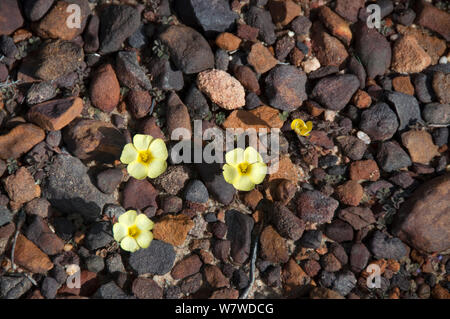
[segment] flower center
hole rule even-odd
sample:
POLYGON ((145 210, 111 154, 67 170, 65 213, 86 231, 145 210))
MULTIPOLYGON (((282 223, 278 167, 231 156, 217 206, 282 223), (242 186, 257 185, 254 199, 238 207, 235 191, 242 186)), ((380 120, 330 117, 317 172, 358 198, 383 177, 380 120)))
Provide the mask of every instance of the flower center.
POLYGON ((135 225, 133 225, 128 228, 128 236, 133 237, 131 238, 135 238, 138 237, 140 233, 140 229, 135 225))
POLYGON ((239 164, 238 168, 241 174, 241 175, 245 175, 249 173, 251 168, 249 163, 248 162, 244 162, 240 164, 239 164))
POLYGON ((143 164, 148 165, 152 160, 152 155, 150 151, 148 150, 144 151, 140 151, 138 155, 138 161, 143 164))

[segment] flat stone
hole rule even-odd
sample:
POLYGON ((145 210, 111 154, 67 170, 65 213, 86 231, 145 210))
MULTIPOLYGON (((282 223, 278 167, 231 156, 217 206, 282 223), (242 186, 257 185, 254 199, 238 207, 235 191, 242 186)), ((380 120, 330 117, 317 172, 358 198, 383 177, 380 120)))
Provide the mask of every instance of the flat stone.
POLYGON ((439 155, 438 146, 434 145, 431 134, 425 131, 410 130, 406 132, 401 135, 402 143, 408 150, 411 158, 412 162, 419 163, 427 165, 434 157, 439 155))
POLYGON ((301 219, 302 219, 306 222, 311 222, 321 224, 326 223, 331 221, 338 206, 339 202, 332 198, 327 196, 322 193, 318 191, 307 191, 300 194, 297 203, 297 213, 301 219))
POLYGON ((400 121, 400 126, 399 124, 398 130, 403 130, 409 126, 418 123, 423 123, 421 116, 419 104, 416 98, 410 95, 398 92, 391 92, 387 91, 386 96, 387 100, 393 104, 395 108, 397 114, 400 121))
POLYGON ((406 245, 402 243, 402 241, 398 238, 391 238, 385 234, 377 230, 374 235, 369 244, 370 249, 376 258, 396 259, 400 259, 407 254, 407 250, 406 245))
POLYGON ((289 257, 287 246, 285 241, 276 231, 272 226, 268 226, 261 232, 260 239, 261 251, 260 253, 262 258, 273 263, 284 263, 288 261, 289 257))
POLYGON ((322 106, 332 110, 338 111, 344 108, 350 101, 354 93, 358 90, 360 83, 358 79, 355 75, 346 74, 344 75, 339 75, 329 76, 321 79, 315 86, 312 93, 312 98, 322 105, 322 106))
POLYGON ((116 74, 118 79, 120 83, 129 88, 138 90, 141 89, 150 90, 152 87, 151 83, 144 70, 139 64, 136 53, 129 51, 120 51, 116 57, 116 74))
POLYGON ((239 264, 243 264, 248 258, 250 253, 251 239, 251 233, 254 225, 254 221, 251 217, 240 212, 235 210, 230 210, 225 213, 225 221, 228 227, 227 238, 231 243, 231 256, 233 259, 233 261, 239 264))
POLYGON ((44 253, 33 243, 20 233, 16 241, 15 254, 15 261, 19 266, 23 267, 34 273, 46 274, 45 273, 53 268, 53 264, 50 260, 48 256, 44 253))
POLYGON ((110 64, 106 64, 99 67, 95 72, 92 77, 90 87, 90 98, 93 105, 101 110, 105 112, 112 112, 119 103, 120 93, 120 86, 114 70, 110 64))
POLYGON ((28 123, 26 124, 21 124, 17 126, 12 129, 6 134, 0 136, 0 158, 6 160, 11 158, 16 159, 33 148, 36 145, 41 142, 45 139, 45 132, 39 127, 33 124, 28 123))
POLYGON ((157 222, 156 222, 152 231, 155 239, 160 240, 175 246, 182 246, 186 239, 189 232, 194 226, 194 222, 190 218, 183 214, 178 215, 167 215, 157 222))
POLYGON ((148 248, 138 250, 137 252, 131 253, 129 260, 130 267, 136 272, 140 275, 144 274, 163 275, 169 272, 172 268, 174 263, 175 257, 175 251, 172 245, 163 242, 158 240, 153 240, 148 248))
POLYGON ((35 181, 33 177, 26 167, 22 166, 13 174, 8 176, 4 181, 4 188, 10 199, 10 204, 11 208, 16 209, 21 207, 25 203, 30 201, 35 198, 40 197, 41 193, 41 189, 39 185, 36 185, 35 181))
POLYGON ((149 207, 157 207, 156 198, 158 194, 157 190, 153 186, 150 182, 145 179, 143 180, 138 180, 131 177, 127 182, 123 190, 122 205, 126 209, 135 209, 144 210, 149 207))

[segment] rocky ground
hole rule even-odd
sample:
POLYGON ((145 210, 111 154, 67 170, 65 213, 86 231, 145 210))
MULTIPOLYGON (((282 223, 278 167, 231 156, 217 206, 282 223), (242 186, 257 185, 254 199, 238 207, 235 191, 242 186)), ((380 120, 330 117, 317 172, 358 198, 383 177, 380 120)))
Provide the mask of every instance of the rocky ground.
POLYGON ((251 279, 251 261, 255 261, 255 280, 247 298, 450 298, 450 184, 448 140, 450 117, 450 71, 448 42, 450 38, 450 8, 447 1, 379 0, 382 22, 379 30, 367 28, 365 0, 169 0, 1 0, 0 13, 0 298, 235 298, 246 293, 251 279), (238 192, 224 181, 220 164, 173 164, 170 160, 167 171, 156 179, 137 180, 130 177, 119 159, 123 147, 137 132, 165 139, 169 149, 175 143, 168 138, 178 126, 192 131, 192 120, 203 120, 203 127, 232 128, 281 128, 280 169, 251 192, 238 192), (129 208, 140 210, 155 222, 151 247, 130 254, 120 249, 110 230, 119 215, 129 208), (297 135, 289 125, 296 118, 314 122, 309 137, 297 135), (367 288, 368 264, 380 266, 381 288, 367 288), (67 26, 69 4, 76 4, 81 8, 80 29, 67 26), (66 279, 81 268, 81 288, 69 288, 66 279), (258 255, 251 255, 256 243, 258 255))

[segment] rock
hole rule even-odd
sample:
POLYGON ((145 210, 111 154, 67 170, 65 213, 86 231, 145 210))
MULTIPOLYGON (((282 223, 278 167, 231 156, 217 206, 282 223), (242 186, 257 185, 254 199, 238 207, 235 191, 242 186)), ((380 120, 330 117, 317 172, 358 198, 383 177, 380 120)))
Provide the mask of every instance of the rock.
POLYGON ((297 188, 295 184, 288 180, 284 179, 277 186, 273 195, 274 200, 279 201, 285 205, 287 205, 292 199, 295 195, 297 188))
POLYGON ((265 260, 269 261, 273 263, 284 263, 288 261, 289 257, 287 246, 285 241, 275 230, 272 226, 267 226, 262 232, 260 236, 261 257, 265 260))
POLYGON ((285 292, 290 295, 295 295, 296 292, 302 288, 302 286, 307 285, 310 281, 310 279, 299 265, 295 261, 292 257, 284 266, 282 272, 282 280, 284 285, 283 287, 285 292))
POLYGON ((132 291, 135 296, 139 299, 163 299, 163 289, 153 280, 149 278, 137 277, 133 282, 132 287, 132 291))
POLYGON ((142 211, 149 207, 157 207, 156 198, 158 195, 158 193, 151 183, 146 180, 138 180, 131 177, 126 184, 123 193, 122 206, 126 209, 138 209, 142 211))
POLYGON ((97 187, 103 192, 107 194, 112 194, 121 182, 123 177, 123 173, 121 169, 117 168, 113 168, 115 169, 108 169, 103 171, 97 175, 97 187))
POLYGON ((13 218, 13 216, 12 214, 6 207, 0 206, 0 227, 1 227, 11 222, 13 218))
POLYGON ((103 111, 108 113, 112 112, 119 103, 120 93, 120 86, 114 70, 110 64, 105 64, 98 68, 94 74, 91 80, 90 89, 90 98, 93 105, 103 111))
POLYGON ((145 117, 149 112, 151 108, 152 104, 152 98, 149 92, 144 90, 131 90, 127 95, 127 107, 133 116, 138 119, 145 117))
POLYGON ((360 89, 364 89, 366 85, 366 72, 363 65, 362 65, 360 61, 353 56, 348 60, 347 68, 348 67, 350 73, 351 73, 357 76, 360 82, 360 89))
POLYGON ((403 145, 407 148, 413 163, 419 163, 427 165, 434 157, 439 155, 438 146, 433 144, 432 136, 426 131, 421 131, 411 130, 402 134, 401 137, 403 145))
POLYGON ((39 247, 45 254, 50 255, 55 255, 63 251, 64 245, 64 241, 60 238, 52 231, 44 220, 39 216, 35 216, 32 222, 27 229, 26 234, 25 232, 26 237, 39 247))
POLYGON ((276 109, 266 106, 262 106, 249 111, 241 110, 236 110, 231 113, 227 118, 223 124, 224 129, 230 128, 234 129, 241 128, 244 130, 251 129, 259 130, 260 129, 265 129, 269 130, 272 128, 280 128, 284 125, 280 118, 280 113, 276 109))
POLYGON ((153 36, 154 30, 154 26, 150 24, 146 25, 145 24, 141 24, 137 30, 127 39, 128 44, 132 47, 134 48, 141 49, 145 46, 149 44, 149 37, 153 36))
POLYGON ((138 29, 140 25, 140 11, 135 7, 127 5, 110 5, 103 8, 99 14, 100 20, 100 28, 99 32, 100 46, 100 52, 104 54, 111 53, 120 50, 122 43, 138 29))
POLYGON ((153 240, 148 248, 139 250, 135 252, 130 254, 129 263, 131 268, 140 275, 144 274, 163 275, 167 273, 172 269, 175 258, 175 252, 173 246, 167 243, 157 240, 153 240))
POLYGON ((382 143, 378 151, 377 156, 377 161, 379 165, 383 170, 387 172, 391 172, 412 165, 411 159, 408 155, 400 146, 397 142, 391 141, 386 142, 382 143))
POLYGON ((99 217, 105 204, 113 202, 112 198, 101 193, 92 183, 87 173, 87 167, 78 159, 69 155, 62 154, 57 156, 49 167, 49 175, 44 182, 43 189, 43 195, 54 207, 63 212, 80 214, 87 219, 91 220, 99 217))
POLYGON ((349 207, 338 211, 337 215, 340 219, 345 221, 351 225, 355 230, 359 230, 376 222, 375 218, 370 208, 360 207, 349 207))
POLYGON ((199 180, 191 180, 186 187, 184 191, 185 195, 185 199, 188 201, 198 203, 205 203, 208 201, 209 197, 208 191, 205 185, 199 180))
POLYGON ((401 207, 394 222, 394 234, 417 249, 424 252, 429 253, 439 252, 447 250, 450 246, 448 234, 448 222, 449 216, 448 185, 450 181, 450 174, 446 174, 435 178, 421 185, 405 203, 401 207), (429 212, 424 215, 423 212, 429 212))
POLYGON ((96 273, 101 272, 104 268, 105 266, 103 258, 99 256, 95 255, 92 255, 85 259, 85 261, 86 267, 88 271, 96 273))
MULTIPOLYGON (((196 292, 200 289, 203 284, 202 273, 198 273, 183 280, 182 280, 180 285, 182 293, 187 295, 192 294, 196 292)), ((167 294, 166 292, 166 297, 168 300, 167 294)))
POLYGON ((179 215, 167 215, 157 222, 156 222, 152 231, 155 239, 157 239, 171 244, 175 246, 181 246, 185 241, 188 233, 194 226, 194 222, 185 215, 181 214, 179 215))
POLYGON ((379 259, 383 258, 388 259, 400 259, 407 254, 407 249, 406 247, 399 238, 391 238, 387 235, 377 230, 369 243, 369 247, 375 257, 379 259))
POLYGON ((111 124, 109 123, 95 120, 85 119, 80 119, 72 122, 63 132, 63 138, 69 151, 78 158, 86 161, 95 160, 107 163, 111 163, 119 159, 123 148, 126 143, 125 138, 122 133, 111 124))
POLYGON ((269 45, 271 45, 276 42, 275 27, 272 21, 272 17, 268 11, 263 9, 256 6, 251 6, 247 14, 247 24, 255 28, 259 29, 259 36, 263 41, 269 45))
POLYGON ((271 222, 275 227, 278 233, 282 236, 289 239, 294 240, 298 240, 302 236, 305 229, 305 224, 302 220, 297 217, 286 207, 279 203, 275 203, 270 215, 269 216, 271 222))
POLYGON ((222 171, 222 165, 215 163, 210 164, 206 163, 196 164, 196 169, 209 192, 212 196, 222 204, 227 205, 231 203, 233 199, 236 192, 235 188, 230 184, 226 182, 223 176, 222 171))
POLYGON ((3 299, 18 299, 31 289, 33 283, 29 279, 24 276, 4 276, 6 275, 0 277, 0 297, 3 299))
POLYGON ((33 124, 25 123, 27 124, 21 124, 17 126, 12 129, 6 134, 0 136, 0 158, 6 160, 11 158, 16 159, 33 148, 37 144, 43 141, 45 137, 44 131, 39 127, 33 124))
POLYGON ((432 83, 434 91, 436 94, 438 98, 440 103, 445 104, 449 104, 450 102, 450 74, 445 74, 442 72, 435 72, 433 77, 433 81, 432 83))
POLYGON ((395 42, 393 47, 392 64, 391 68, 395 71, 401 73, 418 73, 428 67, 431 63, 431 58, 417 42, 417 40, 413 36, 407 35, 402 37, 401 37, 395 42))
POLYGON ((89 21, 87 25, 86 26, 83 36, 84 44, 84 51, 88 53, 93 53, 97 51, 100 47, 99 32, 100 24, 100 20, 98 16, 96 15, 90 15, 89 21))
POLYGON ((32 272, 35 273, 45 274, 48 271, 53 268, 53 264, 45 253, 44 253, 34 244, 24 236, 19 233, 16 244, 15 251, 15 261, 19 266, 23 267, 32 272))
POLYGON ((152 86, 150 81, 146 74, 145 70, 140 66, 135 52, 127 51, 121 51, 117 53, 116 62, 116 74, 118 78, 120 83, 129 88, 137 90, 141 89, 150 90, 152 86))
POLYGON ((229 30, 234 23, 236 18, 238 18, 237 14, 231 10, 228 1, 222 0, 217 0, 213 2, 205 0, 175 0, 175 8, 181 19, 186 24, 192 26, 198 26, 208 35, 229 30))
POLYGON ((392 84, 395 91, 405 94, 412 95, 414 95, 414 88, 411 82, 410 77, 411 76, 397 76, 392 80, 392 84))
POLYGON ((84 59, 84 54, 82 48, 73 42, 62 40, 57 40, 44 43, 35 54, 24 60, 20 69, 20 72, 39 78, 45 81, 55 80, 76 70, 82 63, 84 59))
POLYGON ((290 28, 294 31, 296 35, 308 35, 312 24, 308 17, 300 15, 301 16, 296 17, 291 23, 290 28))
POLYGON ((418 122, 421 123, 423 122, 421 117, 419 104, 415 97, 405 94, 397 92, 387 92, 386 95, 387 100, 393 104, 396 110, 398 117, 400 121, 400 125, 398 129, 401 130, 405 129, 408 125, 413 125, 418 122))
POLYGON ((320 19, 327 29, 329 29, 332 35, 338 38, 348 46, 350 44, 352 37, 352 33, 347 22, 343 19, 337 14, 333 12, 330 8, 326 6, 321 6, 318 11, 318 15, 320 19))
POLYGON ((163 203, 161 203, 161 207, 165 214, 166 213, 176 213, 180 211, 182 209, 183 203, 182 199, 176 196, 168 195, 170 196, 166 196, 159 200, 163 203))
POLYGON ((311 291, 309 297, 312 299, 346 299, 342 296, 337 292, 326 288, 320 287, 314 287, 311 291))
POLYGON ((183 103, 176 93, 172 92, 167 101, 167 128, 168 134, 172 139, 176 139, 180 138, 179 135, 181 135, 181 139, 190 139, 192 134, 191 122, 187 107, 183 103), (181 128, 183 130, 180 132, 181 128), (188 134, 188 136, 185 135, 188 134))
POLYGON ((350 254, 350 263, 352 271, 358 273, 365 269, 368 263, 370 257, 370 253, 369 251, 364 244, 360 243, 356 243, 352 246, 350 254))
POLYGON ((181 25, 174 26, 171 26, 161 34, 159 37, 164 44, 168 47, 171 59, 179 70, 187 74, 197 73, 214 67, 214 56, 209 45, 200 33, 189 27, 181 25))
POLYGON ((12 33, 23 25, 24 21, 20 9, 19 1, 15 0, 5 0, 0 3, 0 35, 8 35, 12 33))
POLYGON ((423 103, 430 103, 432 100, 432 91, 431 82, 430 84, 427 77, 425 74, 419 73, 414 76, 413 79, 415 90, 418 100, 423 103))
POLYGON ((42 128, 48 131, 57 131, 63 128, 73 121, 77 117, 80 115, 83 109, 83 99, 76 97, 68 98, 54 100, 35 105, 28 111, 27 116, 30 121, 38 125, 42 128))
POLYGON ((126 272, 125 268, 122 261, 120 254, 111 254, 113 255, 109 255, 106 259, 106 265, 108 273, 113 274, 122 273, 126 272))
POLYGON ((375 28, 371 29, 366 26, 366 21, 362 22, 358 22, 355 34, 355 46, 356 52, 366 69, 367 74, 370 78, 374 78, 378 75, 383 75, 387 70, 391 64, 391 46, 384 36, 381 35, 375 28))
POLYGON ((380 172, 376 162, 373 160, 366 160, 364 161, 355 161, 350 164, 350 179, 357 181, 363 181, 367 180, 372 181, 377 181, 380 177, 380 172))
POLYGON ((99 298, 100 299, 130 299, 130 297, 113 281, 109 281, 111 282, 106 283, 99 287, 97 291, 95 293, 95 297, 99 298))
POLYGON ((322 257, 320 261, 321 261, 321 265, 324 270, 331 273, 339 271, 342 267, 342 265, 338 258, 332 253, 328 253, 322 257))
POLYGON ((320 192, 315 190, 313 191, 306 191, 300 194, 297 203, 297 213, 301 219, 307 222, 311 222, 321 224, 330 222, 332 220, 334 213, 338 206, 339 202, 332 198, 327 196, 320 192))
POLYGON ((350 101, 354 93, 358 90, 360 83, 358 79, 355 75, 346 74, 344 75, 339 75, 329 76, 322 79, 315 85, 312 94, 312 98, 328 109, 338 111, 344 108, 350 101))
POLYGON ((9 175, 4 181, 4 188, 8 195, 10 199, 10 204, 11 208, 16 209, 21 207, 24 203, 28 202, 37 197, 40 197, 41 193, 41 189, 39 185, 36 185, 33 177, 30 173, 25 167, 19 168, 14 175, 9 175))
POLYGON ((203 119, 207 117, 209 113, 209 106, 207 100, 198 88, 194 85, 192 85, 187 94, 184 100, 189 112, 190 116, 193 120, 199 120, 203 119))
POLYGON ((357 280, 355 276, 352 272, 347 270, 347 271, 340 272, 336 277, 336 279, 333 284, 333 290, 337 291, 340 295, 345 296, 349 294, 352 289, 356 286, 357 280))
POLYGON ((302 13, 302 9, 298 4, 291 0, 280 1, 276 0, 270 0, 268 4, 268 8, 271 14, 273 22, 282 26, 288 25, 291 21, 302 13))
POLYGON ((26 98, 27 104, 32 105, 44 102, 49 100, 53 98, 57 95, 56 86, 52 83, 49 81, 44 81, 46 82, 34 83, 31 87, 27 92, 27 96, 26 98))
POLYGON ((416 2, 418 8, 417 12, 417 16, 416 23, 422 26, 430 29, 438 33, 444 37, 446 41, 450 41, 450 15, 448 12, 438 9, 434 6, 423 1, 416 2))
MULTIPOLYGON (((212 251, 213 255, 218 259, 223 262, 227 262, 229 259, 231 247, 231 242, 228 240, 215 240, 213 244, 212 251)), ((215 225, 225 225, 222 223, 215 223, 215 225)), ((218 237, 216 233, 215 235, 217 237, 218 237)))
POLYGON ((205 265, 203 270, 205 279, 209 286, 213 288, 218 288, 225 287, 229 286, 229 281, 224 275, 218 266, 212 265, 205 265))
POLYGON ((337 141, 342 149, 343 153, 351 159, 356 161, 362 159, 363 156, 367 148, 367 146, 364 142, 357 138, 353 136, 341 136, 337 138, 337 141))
POLYGON ((317 22, 313 24, 312 33, 312 47, 321 65, 326 66, 332 66, 341 67, 348 58, 348 53, 344 46, 337 38, 332 36, 326 32, 324 28, 321 24, 317 22))
POLYGON ((72 40, 83 32, 88 17, 90 13, 89 3, 85 0, 57 1, 53 7, 49 10, 41 20, 34 25, 34 29, 38 36, 45 38, 51 38, 55 39, 58 38, 64 40, 72 40), (80 23, 80 27, 74 27, 67 22, 73 20, 73 10, 69 7, 71 3, 78 6, 80 15, 78 18, 80 23))
POLYGON ((151 62, 149 70, 152 76, 152 82, 153 86, 157 87, 163 90, 167 91, 171 90, 178 91, 182 89, 184 85, 183 75, 181 71, 174 71, 171 66, 170 61, 166 59, 157 59, 153 58, 151 62))
POLYGON ((245 92, 243 87, 240 82, 226 72, 225 71, 213 69, 213 70, 204 71, 198 74, 197 79, 197 87, 210 98, 212 102, 227 110, 231 110, 239 108, 245 105, 245 92))
POLYGON ((35 215, 39 216, 43 218, 47 218, 51 209, 50 208, 50 203, 44 198, 36 198, 29 202, 25 205, 25 212, 29 215, 35 215))
MULTIPOLYGON (((248 287, 249 281, 250 281, 244 270, 240 269, 239 269, 235 271, 234 270, 232 280, 234 285, 239 289, 243 289, 247 287, 248 287)), ((239 295, 237 292, 237 296, 239 295)))
POLYGON ((54 299, 60 286, 60 285, 54 278, 50 277, 46 277, 43 281, 42 283, 41 290, 43 296, 47 299, 54 299))
POLYGON ((233 51, 238 49, 242 41, 240 38, 231 33, 227 32, 222 32, 224 33, 219 34, 216 39, 215 42, 218 47, 224 50, 229 51, 233 51))
POLYGON ((261 93, 259 83, 257 78, 255 74, 250 68, 246 66, 237 65, 233 67, 233 73, 236 78, 242 85, 245 89, 258 95, 261 93))
POLYGON ((287 36, 284 36, 278 40, 277 40, 275 48, 275 53, 278 60, 283 61, 287 58, 290 53, 295 47, 295 40, 291 37, 289 35, 285 35, 287 36))
POLYGON ((335 11, 341 16, 347 20, 351 21, 352 22, 356 22, 358 19, 358 14, 361 8, 363 8, 365 3, 365 0, 337 0, 336 3, 335 11))
POLYGON ((298 243, 302 246, 301 247, 317 249, 321 246, 322 243, 322 239, 323 235, 321 231, 317 230, 306 230, 298 243))
POLYGON ((361 113, 360 129, 370 136, 371 140, 376 141, 384 141, 390 139, 394 135, 398 128, 398 124, 397 117, 387 104, 383 103, 379 103, 366 110, 361 113))
POLYGON ((249 216, 239 212, 235 210, 230 210, 225 213, 225 221, 228 227, 227 238, 231 243, 231 256, 234 262, 239 264, 243 264, 247 259, 250 253, 251 239, 251 234, 254 224, 254 220, 249 216))
POLYGON ((183 165, 178 165, 176 166, 172 165, 168 167, 167 172, 165 172, 156 179, 155 180, 155 184, 161 187, 168 193, 172 195, 177 195, 184 187, 186 183, 189 179, 189 170, 183 165))
POLYGON ((200 259, 197 254, 193 254, 189 256, 188 256, 176 263, 171 272, 172 277, 176 280, 181 279, 183 279, 199 272, 201 267, 202 267, 202 263, 200 259))
POLYGON ((53 4, 55 0, 27 0, 23 1, 23 11, 26 18, 32 21, 36 21, 41 19, 46 14, 53 4))
POLYGON ((424 119, 427 123, 434 124, 441 124, 445 125, 450 124, 450 104, 429 103, 431 104, 424 105, 426 106, 423 108, 422 115, 424 119))
POLYGON ((142 122, 141 121, 138 132, 142 134, 149 135, 155 138, 160 138, 164 140, 166 139, 163 132, 157 124, 156 122, 157 122, 155 117, 150 117, 143 119, 142 122))
POLYGON ((357 107, 360 109, 365 109, 371 106, 372 100, 370 96, 367 92, 360 90, 358 90, 353 97, 352 100, 356 107, 357 107))
POLYGON ((337 219, 338 220, 334 220, 331 224, 328 224, 325 231, 325 235, 329 238, 339 243, 347 241, 352 241, 354 236, 352 227, 347 223, 337 219))
POLYGON ((95 250, 106 246, 114 240, 112 235, 111 224, 108 222, 98 222, 93 224, 89 229, 84 240, 85 246, 91 250, 95 250))

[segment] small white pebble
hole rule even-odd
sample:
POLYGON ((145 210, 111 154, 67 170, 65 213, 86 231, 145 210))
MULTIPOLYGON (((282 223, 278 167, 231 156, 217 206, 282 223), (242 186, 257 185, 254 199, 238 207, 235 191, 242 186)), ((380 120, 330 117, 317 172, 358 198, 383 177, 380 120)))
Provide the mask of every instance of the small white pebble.
POLYGON ((398 34, 394 34, 390 36, 390 40, 393 41, 397 40, 399 36, 398 34))
POLYGON ((295 33, 292 31, 288 31, 288 36, 290 37, 294 37, 295 33))
POLYGON ((326 110, 324 113, 324 118, 326 121, 333 122, 336 116, 337 112, 335 111, 330 110, 326 110))
POLYGON ((447 64, 448 62, 448 58, 445 56, 443 56, 439 59, 439 63, 442 64, 447 64))
POLYGON ((306 61, 302 62, 302 67, 305 72, 308 73, 312 72, 320 68, 320 63, 318 59, 314 57, 315 58, 310 59, 306 61))
POLYGON ((361 131, 358 131, 357 133, 357 137, 361 140, 367 145, 370 145, 371 141, 370 137, 365 133, 361 131))
POLYGON ((70 276, 71 276, 80 271, 80 267, 76 264, 71 264, 66 266, 66 273, 70 276))

